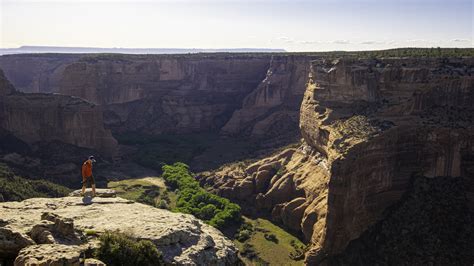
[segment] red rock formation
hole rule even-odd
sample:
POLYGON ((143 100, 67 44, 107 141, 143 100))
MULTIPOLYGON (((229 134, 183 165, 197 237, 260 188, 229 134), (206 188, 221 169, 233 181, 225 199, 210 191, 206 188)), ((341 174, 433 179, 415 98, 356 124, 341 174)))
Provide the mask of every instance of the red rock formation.
POLYGON ((22 92, 35 93, 39 92, 44 93, 59 92, 59 83, 65 68, 68 64, 78 59, 82 55, 74 54, 24 54, 22 55, 4 55, 0 56, 0 68, 4 71, 6 76, 14 85, 17 90, 22 92))
POLYGON ((113 129, 120 132, 142 130, 150 134, 169 133, 180 133, 218 130, 227 120, 235 109, 239 107, 243 97, 255 88, 262 79, 268 66, 269 58, 265 56, 252 57, 235 55, 228 58, 221 56, 137 56, 127 55, 121 56, 85 57, 67 67, 63 75, 60 92, 64 94, 77 96, 102 105, 107 106, 107 123, 113 129))
MULTIPOLYGON (((409 185, 410 180, 415 174, 428 177, 443 176, 473 178, 474 125, 473 121, 474 83, 474 59, 416 59, 354 60, 347 59, 332 61, 318 60, 313 62, 310 79, 301 107, 300 128, 305 142, 297 149, 290 149, 246 167, 242 165, 227 166, 217 172, 204 174, 200 182, 213 186, 213 190, 224 196, 252 204, 242 204, 254 207, 259 211, 266 210, 271 212, 273 218, 294 230, 302 232, 312 245, 305 261, 311 265, 317 264, 327 256, 341 252, 351 240, 357 238, 372 224, 383 217, 383 211, 398 201, 409 185)), ((471 206, 474 206, 474 186, 467 189, 471 206)))
POLYGON ((214 131, 226 135, 259 137, 265 139, 278 137, 283 140, 298 135, 299 108, 306 84, 310 60, 314 57, 303 55, 281 56, 267 54, 257 55, 235 54, 221 55, 70 55, 37 54, 39 55, 18 55, 0 56, 0 67, 5 68, 5 74, 21 92, 58 92, 68 95, 77 96, 97 104, 103 105, 106 110, 105 123, 115 132, 121 132, 142 130, 150 134, 214 131))
POLYGON ((116 140, 111 135, 110 131, 105 129, 103 125, 103 115, 100 107, 75 97, 61 95, 36 93, 28 94, 16 92, 13 87, 0 71, 0 128, 12 133, 16 137, 28 143, 32 143, 40 141, 52 141, 56 140, 81 147, 95 149, 108 156, 112 156, 116 153, 117 144, 116 140))
POLYGON ((264 137, 270 135, 283 135, 296 130, 299 120, 299 109, 302 97, 306 88, 310 64, 312 57, 304 55, 300 56, 274 56, 271 61, 270 66, 265 77, 255 90, 248 94, 244 100, 242 107, 234 112, 231 118, 220 131, 225 134, 236 135, 249 134, 256 137, 264 137))

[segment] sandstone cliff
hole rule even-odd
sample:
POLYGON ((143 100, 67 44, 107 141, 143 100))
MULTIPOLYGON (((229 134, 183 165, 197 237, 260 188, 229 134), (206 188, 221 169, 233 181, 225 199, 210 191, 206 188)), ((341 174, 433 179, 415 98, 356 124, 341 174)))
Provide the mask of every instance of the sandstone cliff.
POLYGON ((276 136, 282 136, 290 134, 294 134, 298 127, 299 117, 299 108, 306 86, 309 71, 311 56, 301 55, 303 56, 273 56, 265 77, 260 83, 257 88, 247 95, 244 100, 241 108, 235 111, 230 119, 221 130, 222 133, 233 135, 250 135, 255 137, 276 136))
POLYGON ((0 67, 4 68, 7 76, 20 92, 53 92, 80 97, 103 107, 105 111, 105 124, 115 133, 134 131, 145 131, 149 134, 203 132, 219 132, 223 135, 260 137, 265 139, 294 137, 298 135, 299 109, 308 75, 309 62, 314 56, 304 55, 237 54, 167 55, 95 55, 40 54, 36 55, 18 55, 0 56, 0 67))
POLYGON ((213 190, 224 196, 245 202, 259 210, 267 210, 277 220, 303 235, 312 245, 305 261, 311 265, 319 263, 328 255, 342 252, 350 241, 357 238, 371 225, 383 217, 384 211, 398 201, 407 190, 414 175, 429 177, 448 176, 467 179, 466 193, 470 208, 474 206, 473 164, 474 138, 473 122, 474 82, 474 60, 470 59, 431 59, 337 60, 333 61, 317 60, 313 62, 308 86, 301 105, 300 126, 304 142, 299 148, 287 150, 246 167, 240 165, 228 166, 215 173, 206 173, 201 179, 202 183, 213 186, 213 190))
POLYGON ((98 104, 106 105, 108 110, 106 123, 115 131, 132 131, 143 130, 150 134, 199 132, 218 130, 228 119, 232 113, 239 105, 244 96, 254 89, 263 78, 269 62, 267 57, 232 56, 228 58, 216 56, 129 56, 120 56, 86 57, 68 66, 63 75, 60 92, 64 94, 78 96, 98 104))
POLYGON ((72 54, 26 54, 24 55, 6 55, 0 56, 0 67, 8 78, 14 85, 16 89, 22 92, 35 93, 50 93, 59 91, 59 83, 62 77, 62 74, 66 66, 70 63, 78 59, 82 55, 72 54))
POLYGON ((16 92, 11 84, 5 78, 2 71, 0 74, 0 128, 9 132, 19 139, 31 144, 40 141, 59 141, 77 146, 96 150, 106 155, 111 156, 115 153, 117 142, 112 136, 109 130, 106 130, 103 125, 103 115, 100 107, 75 97, 53 94, 34 93, 28 94, 16 92))
POLYGON ((0 221, 0 258, 14 258, 19 254, 15 261, 15 265, 29 265, 42 262, 38 265, 49 265, 66 261, 70 265, 79 265, 79 259, 88 249, 93 248, 97 245, 97 238, 93 236, 108 231, 116 231, 125 232, 139 239, 151 240, 162 253, 166 263, 182 265, 234 265, 238 264, 237 250, 233 243, 222 235, 218 230, 187 214, 180 214, 129 201, 121 198, 107 198, 97 197, 92 199, 79 197, 54 198, 35 198, 19 202, 12 202, 0 203, 1 216, 0 221), (92 235, 85 232, 94 232, 92 235))

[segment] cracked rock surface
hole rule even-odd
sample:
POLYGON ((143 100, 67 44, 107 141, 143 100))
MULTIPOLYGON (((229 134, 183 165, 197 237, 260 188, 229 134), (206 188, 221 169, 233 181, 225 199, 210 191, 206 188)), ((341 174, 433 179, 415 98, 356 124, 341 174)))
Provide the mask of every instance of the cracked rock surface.
POLYGON ((238 262, 236 247, 221 232, 190 215, 174 213, 117 197, 113 198, 65 197, 63 198, 34 198, 18 202, 6 202, 0 204, 0 257, 22 256, 18 261, 26 261, 24 256, 37 252, 47 252, 47 248, 39 248, 38 244, 44 246, 50 245, 69 246, 65 249, 74 249, 77 253, 95 243, 96 239, 85 237, 84 230, 94 231, 99 234, 107 230, 124 232, 129 233, 139 239, 151 240, 163 254, 165 262, 178 264, 221 265, 232 265, 238 262))

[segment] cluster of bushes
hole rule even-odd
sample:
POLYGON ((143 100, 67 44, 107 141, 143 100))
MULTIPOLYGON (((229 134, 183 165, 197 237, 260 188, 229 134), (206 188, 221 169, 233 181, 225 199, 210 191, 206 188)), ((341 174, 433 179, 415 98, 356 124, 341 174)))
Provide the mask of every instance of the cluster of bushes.
POLYGON ((301 244, 296 243, 294 240, 291 240, 290 243, 294 250, 290 252, 289 256, 292 260, 296 260, 296 261, 304 259, 306 251, 308 250, 308 246, 301 244))
POLYGON ((251 260, 257 265, 269 265, 269 263, 264 260, 261 258, 260 258, 258 253, 253 245, 249 243, 245 243, 243 246, 243 247, 240 254, 244 257, 251 260))
POLYGON ((30 198, 39 197, 61 197, 65 196, 70 193, 69 189, 60 185, 55 184, 47 181, 41 180, 31 180, 27 179, 17 176, 4 164, 0 164, 0 197, 5 201, 19 201, 30 198))
POLYGON ((162 175, 168 185, 173 189, 179 189, 177 202, 175 211, 192 214, 198 218, 203 220, 211 225, 220 229, 226 228, 227 226, 241 222, 241 216, 240 207, 226 199, 208 192, 201 188, 198 183, 189 172, 189 168, 186 164, 177 162, 172 165, 166 165, 162 167, 163 173, 162 175))
POLYGON ((244 242, 249 239, 250 239, 254 232, 254 228, 253 228, 252 224, 246 222, 241 225, 234 237, 240 242, 244 242))
POLYGON ((99 238, 100 243, 98 248, 94 252, 95 257, 108 265, 114 266, 117 265, 121 266, 124 265, 143 265, 145 266, 164 265, 161 252, 157 250, 156 246, 151 241, 145 240, 138 240, 128 235, 117 232, 104 232, 99 238))

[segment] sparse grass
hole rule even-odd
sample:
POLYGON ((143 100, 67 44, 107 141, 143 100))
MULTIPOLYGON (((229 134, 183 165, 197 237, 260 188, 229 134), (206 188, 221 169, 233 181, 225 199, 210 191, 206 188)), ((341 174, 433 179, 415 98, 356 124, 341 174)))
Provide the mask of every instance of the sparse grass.
POLYGON ((90 229, 86 229, 85 231, 84 229, 84 234, 87 236, 97 236, 98 234, 99 233, 95 230, 90 229))
POLYGON ((132 179, 116 181, 112 181, 108 183, 108 188, 116 190, 118 195, 123 198, 154 206, 159 207, 158 205, 161 201, 165 201, 167 204, 167 209, 173 209, 176 205, 177 195, 173 191, 169 191, 167 187, 164 184, 162 178, 157 177, 137 179, 132 179))
POLYGON ((259 218, 254 220, 246 217, 244 217, 245 224, 249 224, 241 228, 245 231, 245 235, 250 232, 250 237, 245 236, 241 240, 248 238, 242 242, 237 239, 233 241, 242 253, 244 250, 243 259, 246 264, 251 265, 259 265, 267 263, 271 265, 303 265, 303 260, 292 260, 290 255, 295 253, 295 246, 301 247, 305 246, 299 239, 288 233, 278 226, 267 220, 259 218), (244 256, 248 254, 249 256, 244 256))

